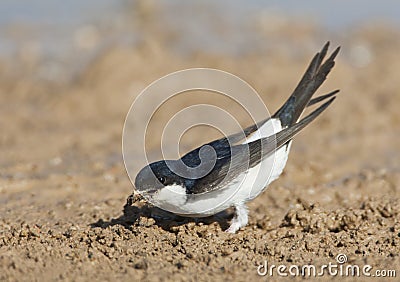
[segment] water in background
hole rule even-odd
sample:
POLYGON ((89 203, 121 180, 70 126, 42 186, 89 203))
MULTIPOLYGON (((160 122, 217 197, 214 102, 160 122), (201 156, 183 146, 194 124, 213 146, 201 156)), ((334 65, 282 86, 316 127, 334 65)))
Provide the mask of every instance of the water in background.
POLYGON ((76 68, 86 63, 96 52, 113 44, 134 44, 154 32, 155 37, 168 33, 173 39, 170 45, 171 49, 181 53, 197 51, 218 52, 237 54, 255 49, 259 46, 260 34, 253 31, 271 30, 286 31, 290 37, 290 26, 293 22, 304 23, 305 27, 313 25, 328 32, 339 34, 363 25, 388 24, 396 27, 400 27, 400 2, 388 0, 374 1, 355 0, 323 1, 314 0, 304 1, 289 0, 285 1, 270 1, 254 0, 244 1, 234 0, 210 1, 161 0, 147 1, 112 0, 71 0, 67 1, 39 0, 26 1, 22 0, 2 0, 0 7, 0 57, 21 57, 33 61, 45 58, 48 64, 43 69, 43 76, 49 79, 67 75, 60 73, 72 67, 76 68))

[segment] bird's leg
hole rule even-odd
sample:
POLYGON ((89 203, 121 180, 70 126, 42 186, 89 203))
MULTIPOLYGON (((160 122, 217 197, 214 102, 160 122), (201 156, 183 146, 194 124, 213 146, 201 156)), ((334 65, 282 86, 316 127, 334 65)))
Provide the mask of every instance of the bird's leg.
POLYGON ((225 232, 231 233, 235 233, 241 228, 247 225, 248 221, 248 210, 245 204, 243 203, 237 203, 239 204, 235 204, 235 214, 233 218, 230 226, 225 232))

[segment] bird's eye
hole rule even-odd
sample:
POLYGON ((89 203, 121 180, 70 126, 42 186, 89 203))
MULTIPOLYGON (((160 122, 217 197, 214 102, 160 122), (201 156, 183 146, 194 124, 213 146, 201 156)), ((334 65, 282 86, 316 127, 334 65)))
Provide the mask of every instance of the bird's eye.
POLYGON ((166 180, 166 178, 164 177, 159 177, 158 179, 161 184, 164 184, 166 180))

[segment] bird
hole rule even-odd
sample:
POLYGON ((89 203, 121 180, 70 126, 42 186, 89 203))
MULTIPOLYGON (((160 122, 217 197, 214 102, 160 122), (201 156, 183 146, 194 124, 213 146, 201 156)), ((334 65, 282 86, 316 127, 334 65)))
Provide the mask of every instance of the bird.
POLYGON ((323 47, 312 59, 300 81, 288 99, 273 115, 246 128, 241 132, 208 142, 189 152, 179 159, 175 160, 160 160, 149 164, 142 168, 136 176, 134 184, 137 192, 147 200, 158 207, 181 216, 196 218, 211 216, 233 207, 234 214, 229 227, 225 231, 229 233, 235 233, 248 224, 248 212, 247 203, 258 196, 275 180, 280 176, 286 165, 293 137, 314 120, 331 105, 337 96, 338 90, 313 98, 314 94, 325 80, 335 64, 335 59, 340 49, 339 45, 324 62, 330 44, 329 40, 323 47), (303 118, 299 119, 306 108, 317 104, 323 104, 303 118))

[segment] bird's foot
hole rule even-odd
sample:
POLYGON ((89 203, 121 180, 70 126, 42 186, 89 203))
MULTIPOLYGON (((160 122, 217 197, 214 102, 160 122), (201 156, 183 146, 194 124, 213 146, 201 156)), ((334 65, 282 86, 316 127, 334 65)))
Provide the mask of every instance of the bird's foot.
POLYGON ((248 211, 246 206, 244 203, 240 203, 235 205, 235 215, 233 218, 230 227, 224 232, 231 233, 235 233, 241 228, 247 225, 248 221, 248 211))

